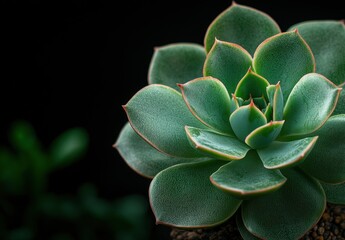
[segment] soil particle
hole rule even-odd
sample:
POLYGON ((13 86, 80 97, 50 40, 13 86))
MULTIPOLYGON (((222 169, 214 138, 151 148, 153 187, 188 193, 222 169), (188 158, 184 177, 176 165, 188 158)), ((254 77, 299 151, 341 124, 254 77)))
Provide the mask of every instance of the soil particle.
MULTIPOLYGON (((300 240, 345 240, 345 205, 341 205, 327 204, 327 207, 320 220, 314 227, 303 236, 300 240)), ((209 229, 201 229, 185 230, 173 228, 170 235, 172 240, 243 240, 236 226, 235 218, 231 218, 230 220, 223 224, 217 227, 209 229)))

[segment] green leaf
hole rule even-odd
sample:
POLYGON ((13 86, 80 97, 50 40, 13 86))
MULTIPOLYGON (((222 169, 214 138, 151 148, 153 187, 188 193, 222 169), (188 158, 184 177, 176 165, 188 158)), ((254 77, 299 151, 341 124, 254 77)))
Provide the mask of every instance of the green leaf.
POLYGON ((271 102, 272 110, 272 115, 273 121, 279 121, 283 119, 284 101, 282 90, 279 82, 275 85, 271 85, 267 87, 267 93, 270 104, 271 102))
POLYGON ((298 31, 308 44, 310 47, 315 57, 316 63, 316 72, 321 74, 325 76, 337 85, 339 85, 345 82, 345 44, 344 46, 345 38, 345 26, 343 21, 318 20, 320 21, 308 21, 297 24, 291 27, 290 29, 298 29, 298 31))
POLYGON ((218 159, 229 160, 235 160, 243 158, 250 149, 248 146, 234 137, 217 133, 213 131, 200 129, 186 126, 186 132, 192 146, 205 154, 213 157, 218 159))
POLYGON ((232 43, 216 40, 211 50, 208 54, 205 61, 203 72, 204 76, 211 76, 218 79, 223 82, 227 89, 229 93, 233 93, 235 90, 238 83, 246 73, 251 65, 252 61, 252 58, 248 52, 244 49, 238 45, 232 43))
POLYGON ((132 128, 128 122, 123 128, 120 133, 118 138, 114 146, 118 151, 121 155, 130 168, 139 174, 145 177, 152 178, 158 173, 163 170, 169 167, 177 164, 184 163, 199 162, 204 159, 197 158, 199 159, 188 158, 174 157, 166 155, 154 148, 139 136, 132 128))
POLYGON ((258 45, 267 38, 280 32, 280 29, 278 25, 271 17, 264 13, 255 9, 245 6, 233 3, 233 4, 216 18, 209 26, 205 36, 204 44, 208 53, 213 45, 215 38, 217 38, 221 40, 238 44, 242 46, 252 54, 253 54, 258 45))
POLYGON ((230 99, 230 112, 231 114, 243 104, 243 99, 235 96, 233 93, 232 96, 230 99))
POLYGON ((149 191, 151 204, 157 223, 168 225, 181 228, 191 228, 212 227, 224 222, 230 218, 236 211, 240 205, 241 201, 218 189, 209 181, 209 176, 221 166, 225 163, 224 162, 215 160, 199 163, 181 164, 166 169, 161 172, 152 180, 149 191))
POLYGON ((210 77, 205 77, 203 78, 198 78, 194 80, 190 81, 185 84, 178 84, 182 91, 182 95, 188 107, 193 114, 202 122, 206 125, 217 130, 222 132, 227 133, 233 134, 229 121, 231 105, 230 97, 225 87, 222 82, 217 79, 210 77))
POLYGON ((258 238, 248 231, 248 230, 245 226, 243 222, 242 217, 240 213, 240 211, 237 215, 236 213, 236 224, 238 229, 240 233, 240 234, 244 240, 261 240, 258 238))
POLYGON ((29 122, 21 120, 20 120, 13 122, 9 133, 9 137, 13 147, 17 150, 17 151, 26 153, 30 152, 35 151, 40 148, 40 143, 38 139, 37 138, 35 131, 33 127, 29 122))
POLYGON ((311 133, 315 131, 322 126, 331 115, 337 103, 341 89, 339 88, 327 79, 321 75, 316 73, 313 73, 303 76, 293 89, 288 99, 284 108, 284 115, 285 123, 281 133, 281 137, 287 137, 303 135, 311 133))
POLYGON ((276 190, 282 186, 285 183, 286 179, 280 172, 279 170, 269 170, 263 167, 262 163, 259 158, 255 151, 250 151, 244 159, 237 161, 233 161, 223 166, 217 171, 211 175, 211 182, 217 187, 232 194, 241 198, 245 197, 262 195, 276 190))
POLYGON ((335 109, 333 113, 333 115, 344 114, 345 114, 345 91, 343 90, 342 90, 339 97, 336 108, 335 109))
POLYGON ((302 169, 313 176, 325 182, 332 183, 339 183, 345 181, 345 139, 345 114, 333 116, 327 121, 323 127, 313 134, 319 135, 319 139, 314 149, 303 163, 301 166, 302 169))
POLYGON ((258 149, 266 147, 272 143, 278 136, 283 126, 284 122, 285 121, 280 121, 272 122, 272 121, 262 126, 257 128, 248 135, 245 140, 245 143, 254 149, 258 149))
POLYGON ((257 150, 260 157, 265 167, 269 169, 273 169, 289 167, 293 166, 302 162, 306 158, 313 148, 318 138, 319 137, 310 137, 293 141, 283 142, 276 141, 272 143, 272 144, 265 148, 257 150))
POLYGON ((180 157, 197 157, 201 155, 191 147, 186 136, 184 128, 186 125, 203 128, 204 126, 201 122, 196 119, 189 110, 184 101, 181 94, 172 88, 163 85, 153 84, 144 88, 131 98, 129 102, 124 106, 129 120, 134 130, 142 137, 154 147, 170 155, 180 157))
POLYGON ((322 182, 321 183, 321 184, 326 194, 327 199, 327 203, 328 202, 335 204, 340 204, 345 205, 345 182, 338 184, 330 184, 322 182))
POLYGON ((149 84, 155 84, 153 83, 161 84, 177 89, 177 83, 184 83, 195 78, 202 77, 202 73, 204 62, 206 57, 206 53, 203 47, 197 44, 187 43, 178 43, 176 44, 172 44, 156 48, 151 61, 148 74, 149 84))
POLYGON ((265 109, 264 114, 267 120, 267 122, 273 121, 272 120, 273 112, 273 108, 271 104, 272 103, 268 103, 267 107, 265 109))
POLYGON ((255 52, 253 60, 253 68, 256 73, 264 77, 272 84, 280 82, 284 98, 284 102, 288 97, 295 84, 299 81, 301 77, 308 73, 314 72, 315 68, 315 61, 312 53, 309 47, 297 32, 287 32, 278 34, 266 40, 259 46, 255 52))
POLYGON ((269 82, 265 79, 259 75, 255 73, 250 69, 248 71, 238 84, 235 91, 235 95, 242 98, 243 99, 255 98, 265 96, 267 100, 266 88, 269 84, 269 82))
POLYGON ((85 129, 77 127, 65 131, 61 134, 51 143, 49 151, 51 159, 51 167, 53 168, 66 166, 70 164, 74 161, 78 160, 86 154, 89 143, 89 138, 88 134, 85 129))
POLYGON ((250 105, 243 106, 239 108, 234 112, 231 114, 230 118, 230 122, 233 130, 236 135, 240 140, 244 141, 247 136, 254 130, 259 127, 266 124, 266 118, 264 114, 254 105, 253 100, 250 105))
POLYGON ((242 207, 242 216, 244 224, 249 231, 256 236, 263 239, 299 239, 311 228, 316 224, 323 214, 326 204, 326 196, 319 182, 313 178, 296 169, 286 169, 283 173, 288 180, 280 189, 270 194, 243 202, 242 207))

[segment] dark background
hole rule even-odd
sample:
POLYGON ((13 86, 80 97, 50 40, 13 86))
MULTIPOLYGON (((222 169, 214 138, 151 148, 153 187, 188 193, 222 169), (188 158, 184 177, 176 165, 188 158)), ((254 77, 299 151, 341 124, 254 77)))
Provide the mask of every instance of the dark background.
MULTIPOLYGON (((7 135, 8 129, 14 120, 22 119, 31 122, 44 145, 48 146, 54 137, 68 128, 77 126, 84 127, 89 133, 91 140, 89 149, 85 157, 67 168, 59 170, 51 176, 49 188, 51 192, 73 194, 83 182, 92 182, 96 185, 101 196, 109 200, 132 194, 140 194, 147 196, 149 180, 138 175, 130 169, 112 147, 122 127, 127 121, 121 105, 125 104, 138 90, 147 84, 147 72, 154 47, 177 42, 192 42, 202 44, 204 35, 208 26, 214 18, 231 4, 229 0, 205 1, 94 1, 88 0, 50 1, 28 0, 24 2, 3 0, 1 7, 1 39, 0 116, 0 139, 2 144, 7 144, 7 135)), ((237 3, 246 5, 262 10, 274 18, 283 30, 297 22, 316 19, 332 19, 339 20, 345 18, 345 12, 341 1, 305 2, 257 0, 253 1, 238 0, 237 3)), ((163 226, 157 226, 153 236, 157 239, 167 238, 169 229, 163 226)))

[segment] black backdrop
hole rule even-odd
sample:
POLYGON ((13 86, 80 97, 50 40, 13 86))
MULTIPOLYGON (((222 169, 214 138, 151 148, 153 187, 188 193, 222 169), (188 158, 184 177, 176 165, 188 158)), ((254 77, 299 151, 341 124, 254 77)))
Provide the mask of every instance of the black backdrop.
MULTIPOLYGON (((121 105, 126 103, 134 93, 147 84, 147 71, 154 47, 176 42, 192 42, 202 44, 204 35, 209 24, 216 16, 232 3, 228 0, 206 1, 109 1, 75 0, 65 1, 28 0, 24 2, 7 0, 2 0, 1 42, 0 115, 0 138, 2 143, 6 144, 6 135, 11 122, 18 119, 23 119, 31 122, 35 128, 39 137, 46 145, 62 131, 70 127, 79 126, 86 128, 91 138, 89 151, 83 160, 53 174, 50 180, 50 190, 59 193, 74 193, 81 183, 88 181, 96 184, 101 195, 106 198, 113 199, 133 193, 147 195, 149 181, 130 170, 112 146, 126 121, 126 117, 121 105)), ((304 3, 300 1, 238 0, 237 3, 247 5, 261 10, 272 16, 285 31, 292 24, 302 21, 316 19, 334 19, 339 20, 345 18, 345 12, 341 1, 329 1, 304 3)), ((157 227, 157 239, 167 236, 167 228, 157 227)))

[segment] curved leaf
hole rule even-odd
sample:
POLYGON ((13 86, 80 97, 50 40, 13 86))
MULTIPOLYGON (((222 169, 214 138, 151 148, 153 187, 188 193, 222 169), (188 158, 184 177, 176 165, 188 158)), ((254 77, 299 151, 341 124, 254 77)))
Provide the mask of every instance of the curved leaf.
POLYGON ((205 160, 200 158, 196 159, 190 158, 172 157, 167 155, 160 152, 149 144, 138 135, 132 128, 128 122, 122 129, 116 142, 114 145, 129 167, 139 174, 145 177, 152 178, 158 173, 163 170, 169 167, 177 164, 184 163, 199 162, 205 160))
POLYGON ((235 134, 240 140, 244 141, 247 136, 254 130, 259 127, 266 124, 266 118, 264 114, 254 105, 253 100, 249 105, 243 106, 239 108, 232 113, 230 117, 230 123, 235 134))
POLYGON ((285 123, 281 133, 282 137, 298 136, 314 132, 323 125, 330 116, 335 108, 339 97, 341 88, 339 88, 327 79, 321 75, 316 73, 304 75, 297 84, 296 84, 289 97, 284 108, 284 115, 285 123))
POLYGON ((229 160, 233 160, 242 159, 250 149, 247 145, 232 136, 224 135, 211 131, 186 126, 186 132, 192 146, 198 150, 208 155, 218 159, 229 160))
POLYGON ((241 201, 222 191, 213 186, 208 177, 224 163, 221 161, 213 160, 208 162, 186 164, 182 164, 171 167, 161 172, 152 180, 149 191, 151 204, 157 223, 168 225, 181 228, 197 228, 214 226, 224 222, 230 218, 236 211, 240 205, 241 201))
POLYGON ((301 162, 306 158, 313 148, 318 138, 319 137, 311 137, 287 142, 282 142, 276 141, 267 147, 262 149, 257 150, 260 157, 265 167, 269 169, 274 169, 281 168, 290 167, 301 162))
POLYGON ((267 94, 270 102, 272 106, 272 119, 275 121, 279 121, 283 119, 284 99, 281 87, 279 82, 275 85, 271 85, 267 87, 267 94))
POLYGON ((242 106, 243 102, 243 99, 235 96, 233 93, 232 96, 230 99, 230 113, 232 113, 241 106, 242 106))
POLYGON ((280 32, 280 29, 278 25, 271 17, 264 13, 255 9, 245 6, 233 3, 233 4, 215 19, 208 28, 205 37, 204 44, 208 53, 213 45, 215 38, 217 38, 221 40, 238 44, 242 46, 252 54, 253 54, 258 45, 267 38, 280 32))
POLYGON ((245 143, 254 149, 259 149, 265 147, 266 147, 272 143, 278 136, 283 126, 284 122, 285 121, 278 121, 274 122, 272 121, 262 126, 257 128, 248 135, 245 140, 245 143))
POLYGON ((193 114, 202 122, 206 125, 217 130, 222 132, 227 133, 233 134, 229 121, 231 105, 230 97, 224 85, 217 79, 210 77, 206 77, 202 78, 198 78, 194 80, 190 81, 185 84, 178 84, 182 91, 182 95, 188 107, 193 114))
POLYGON ((240 213, 239 212, 236 216, 236 224, 238 229, 240 233, 240 234, 244 240, 261 240, 258 238, 248 231, 248 230, 245 226, 243 222, 242 217, 240 213))
POLYGON ((290 29, 298 29, 298 31, 308 44, 310 47, 315 57, 316 63, 316 72, 321 74, 325 76, 337 85, 339 85, 345 82, 345 44, 344 46, 345 38, 345 26, 343 21, 320 20, 318 21, 308 21, 297 24, 291 27, 290 29))
POLYGON ((345 181, 345 121, 345 114, 333 116, 327 121, 323 127, 313 134, 319 135, 319 139, 315 146, 315 147, 306 160, 301 164, 301 168, 312 176, 325 182, 332 183, 339 183, 345 181))
POLYGON ((205 61, 203 72, 204 76, 211 76, 216 78, 223 82, 227 89, 229 93, 233 93, 235 90, 238 83, 246 73, 251 65, 252 59, 249 53, 244 49, 238 45, 232 43, 216 40, 211 50, 208 54, 205 61))
POLYGON ((284 102, 288 97, 295 84, 299 81, 301 77, 308 73, 314 72, 315 68, 315 61, 312 53, 309 47, 297 32, 286 32, 284 33, 278 34, 266 40, 259 46, 255 52, 253 60, 253 68, 255 72, 264 77, 272 84, 280 83, 283 92, 284 102))
POLYGON ((345 114, 345 90, 342 90, 339 97, 336 108, 335 109, 333 113, 333 115, 344 114, 345 114))
POLYGON ((236 88, 235 93, 236 97, 239 97, 243 99, 248 99, 251 97, 253 98, 265 96, 266 100, 267 98, 266 88, 269 84, 269 83, 266 79, 255 73, 250 69, 248 71, 240 81, 237 85, 236 88))
POLYGON ((162 84, 173 88, 178 89, 176 83, 184 83, 188 81, 202 76, 202 71, 204 62, 206 57, 206 53, 203 47, 197 44, 187 43, 178 43, 176 44, 172 44, 156 48, 151 61, 149 69, 148 78, 149 84, 162 84))
POLYGON ((65 166, 79 159, 85 155, 87 151, 89 144, 89 136, 86 130, 83 128, 76 127, 65 131, 61 134, 51 143, 49 151, 51 159, 51 167, 53 168, 65 166))
POLYGON ((330 184, 322 182, 321 183, 321 184, 326 194, 327 200, 329 202, 335 204, 340 204, 345 205, 345 182, 338 184, 330 184))
POLYGON ((211 175, 211 182, 217 187, 234 195, 242 198, 243 197, 255 196, 265 194, 276 190, 282 186, 285 183, 286 179, 280 172, 279 170, 269 170, 263 167, 262 163, 257 155, 254 151, 250 151, 245 158, 239 161, 233 161, 219 168, 216 172, 211 175))
POLYGON ((288 180, 280 189, 270 194, 243 202, 242 207, 242 218, 245 226, 251 233, 263 239, 300 239, 312 226, 318 222, 324 211, 326 204, 326 196, 319 182, 300 171, 293 169, 286 169, 283 173, 288 180))
POLYGON ((199 153, 192 148, 189 143, 185 133, 184 126, 188 125, 202 128, 204 125, 195 118, 189 110, 184 101, 181 94, 172 88, 163 85, 153 84, 144 88, 134 95, 124 107, 126 111, 129 120, 134 130, 142 137, 154 147, 161 151, 173 156, 184 157, 196 157, 200 156, 199 153))

